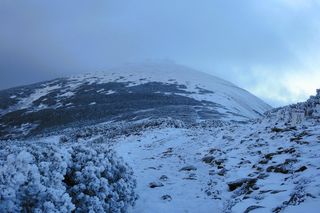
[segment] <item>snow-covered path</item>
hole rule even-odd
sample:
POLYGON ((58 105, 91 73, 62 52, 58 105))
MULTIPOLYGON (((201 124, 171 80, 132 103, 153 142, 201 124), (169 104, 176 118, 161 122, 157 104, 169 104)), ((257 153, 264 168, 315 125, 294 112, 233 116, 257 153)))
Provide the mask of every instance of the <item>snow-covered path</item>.
POLYGON ((189 212, 196 212, 201 213, 218 212, 219 207, 218 202, 209 198, 205 193, 204 188, 209 180, 208 169, 206 165, 201 162, 202 150, 200 149, 201 145, 199 138, 193 138, 189 136, 186 130, 178 129, 164 129, 166 130, 149 133, 145 133, 143 137, 137 136, 131 136, 123 139, 115 148, 119 154, 134 169, 138 184, 137 191, 140 197, 131 212, 136 213, 151 212, 155 213, 172 212, 180 213, 189 212), (180 171, 184 167, 191 167, 186 169, 190 171, 180 171), (154 188, 150 187, 151 182, 154 188))

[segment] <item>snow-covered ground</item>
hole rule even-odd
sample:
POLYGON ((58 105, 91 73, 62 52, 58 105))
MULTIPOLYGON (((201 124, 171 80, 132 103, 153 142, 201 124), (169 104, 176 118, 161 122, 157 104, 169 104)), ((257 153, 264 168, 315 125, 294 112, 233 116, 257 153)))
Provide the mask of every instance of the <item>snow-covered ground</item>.
MULTIPOLYGON (((306 102, 271 110, 261 116, 270 107, 249 93, 223 80, 204 74, 200 74, 188 68, 172 64, 144 64, 142 65, 127 65, 102 74, 91 74, 44 83, 33 90, 29 88, 25 94, 2 92, 10 98, 3 98, 8 104, 8 108, 0 112, 0 135, 20 136, 42 124, 55 126, 45 122, 59 118, 54 124, 64 126, 75 115, 78 123, 84 115, 91 121, 90 125, 74 126, 38 136, 31 144, 43 143, 58 146, 64 151, 68 147, 93 147, 103 154, 91 154, 104 161, 103 153, 108 153, 110 148, 115 150, 133 170, 137 185, 136 192, 139 197, 134 206, 129 209, 129 213, 179 213, 246 212, 319 212, 320 200, 320 90, 306 102), (216 119, 202 117, 205 121, 186 121, 180 118, 192 117, 194 112, 184 106, 189 106, 204 113, 219 111, 216 119), (105 120, 100 118, 120 109, 118 116, 124 118, 105 120), (47 105, 53 114, 37 114, 47 105), (135 94, 130 106, 126 103, 135 94), (145 83, 144 87, 134 87, 145 83), (113 101, 121 104, 113 106, 113 101), (164 93, 164 98, 157 93, 164 93), (174 117, 179 112, 182 116, 174 117), (149 95, 147 89, 153 91, 149 95), (135 119, 129 119, 133 114, 135 119), (161 106, 164 110, 159 113, 161 106), (14 123, 21 119, 21 123, 14 123)), ((31 154, 34 149, 25 145, 21 146, 24 142, 4 141, 0 145, 2 168, 2 174, 12 173, 7 164, 15 165, 14 156, 10 149, 15 147, 20 151, 29 150, 31 154)), ((0 175, 0 187, 13 189, 13 193, 22 193, 8 175, 0 175)), ((85 161, 77 154, 72 154, 74 158, 81 158, 81 163, 73 165, 80 169, 82 164, 92 164, 91 160, 85 161)), ((112 162, 102 167, 98 161, 97 170, 103 171, 113 167, 112 162)), ((96 184, 101 178, 89 179, 89 185, 100 191, 96 184)), ((114 175, 119 182, 125 185, 128 182, 118 175, 114 175)), ((42 153, 40 145, 35 156, 39 153, 45 157, 46 147, 42 153)), ((61 188, 65 187, 64 176, 60 176, 61 188)), ((89 199, 95 193, 86 190, 89 199)), ((133 193, 128 203, 132 204, 135 197, 133 193)), ((42 165, 47 159, 43 157, 38 163, 42 165)), ((93 198, 104 204, 105 199, 93 198)), ((87 189, 85 185, 81 185, 80 189, 87 189)), ((47 176, 48 168, 42 175, 47 176)), ((33 185, 31 180, 25 183, 33 185)), ((110 180, 104 187, 114 181, 110 180)), ((30 173, 26 169, 26 177, 30 173)), ((89 175, 95 173, 88 170, 89 175)), ((23 180, 20 186, 25 186, 23 180)))
POLYGON ((278 212, 301 212, 301 210, 308 210, 308 212, 318 212, 316 206, 320 206, 320 124, 304 122, 294 130, 277 131, 267 122, 260 121, 241 125, 234 125, 217 128, 176 129, 172 128, 159 129, 146 131, 141 135, 134 135, 127 137, 123 137, 113 145, 115 149, 133 169, 138 183, 137 192, 140 196, 135 207, 129 211, 133 213, 154 212, 191 212, 201 213, 212 212, 278 212), (231 189, 233 182, 241 184, 231 189))
MULTIPOLYGON (((319 212, 317 207, 320 206, 320 118, 319 114, 320 96, 320 90, 317 95, 305 102, 273 110, 266 113, 264 117, 243 123, 235 122, 213 121, 189 124, 173 119, 146 119, 142 121, 115 123, 111 122, 96 124, 82 128, 69 129, 38 140, 46 143, 64 146, 85 144, 92 147, 101 146, 107 150, 110 148, 116 151, 133 170, 137 184, 136 193, 139 197, 133 207, 129 208, 129 213, 204 213, 219 212, 223 213, 274 212, 298 212, 307 211, 311 213, 319 212)), ((8 153, 5 147, 2 153, 8 153)))
POLYGON ((134 168, 135 173, 138 184, 137 192, 139 196, 137 203, 132 212, 152 212, 156 213, 169 212, 206 212, 217 207, 217 202, 209 198, 203 191, 209 180, 208 171, 206 165, 199 163, 200 152, 197 154, 199 148, 204 138, 195 140, 188 136, 188 131, 181 129, 164 129, 161 131, 154 131, 146 132, 141 136, 132 136, 122 139, 116 144, 115 148, 120 156, 123 156, 125 161, 134 168), (179 171, 182 167, 193 165, 197 167, 197 171, 179 171), (163 185, 163 186, 152 188, 148 185, 151 183, 163 185))
POLYGON ((115 150, 133 170, 137 184, 136 193, 139 197, 134 206, 129 208, 129 213, 204 213, 219 212, 223 213, 274 212, 287 212, 291 213, 307 211, 311 213, 316 213, 320 204, 320 120, 316 118, 303 119, 300 123, 290 124, 281 124, 277 121, 268 117, 251 121, 245 124, 235 123, 222 123, 218 125, 202 124, 191 126, 175 125, 171 119, 171 125, 142 125, 143 128, 123 128, 123 134, 114 134, 102 131, 105 125, 93 126, 95 130, 92 135, 86 130, 80 129, 74 133, 78 141, 70 141, 66 138, 62 140, 60 134, 38 139, 32 143, 43 142, 47 144, 61 145, 76 144, 88 143, 90 147, 101 146, 115 150), (110 140, 99 140, 101 136, 110 140))

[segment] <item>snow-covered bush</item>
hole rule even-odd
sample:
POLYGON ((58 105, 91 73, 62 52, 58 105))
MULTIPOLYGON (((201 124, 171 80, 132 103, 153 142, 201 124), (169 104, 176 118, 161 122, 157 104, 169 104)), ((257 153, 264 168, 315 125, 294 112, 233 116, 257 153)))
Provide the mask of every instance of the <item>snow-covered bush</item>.
POLYGON ((77 212, 125 212, 129 205, 133 205, 136 198, 134 191, 135 185, 135 181, 132 177, 132 171, 122 161, 117 158, 113 152, 101 146, 91 145, 81 145, 66 147, 66 145, 31 144, 25 145, 17 144, 5 146, 0 149, 0 212, 70 212, 75 210, 77 212))
POLYGON ((149 129, 172 128, 186 128, 187 124, 180 120, 169 118, 159 118, 157 119, 151 119, 129 122, 131 121, 121 122, 114 122, 98 124, 93 125, 84 127, 72 128, 64 130, 61 134, 64 134, 60 138, 60 143, 74 143, 88 141, 92 141, 100 143, 106 140, 111 140, 118 137, 122 137, 124 135, 136 135, 140 134, 144 131, 149 129))
POLYGON ((1 150, 1 155, 6 159, 1 159, 0 166, 0 212, 70 212, 74 207, 71 201, 71 197, 66 192, 66 188, 63 182, 67 169, 67 164, 69 156, 68 152, 54 146, 40 146, 32 145, 23 147, 17 146, 8 146, 5 150, 1 150))
POLYGON ((127 208, 128 204, 133 205, 135 201, 136 197, 132 189, 135 188, 135 181, 132 180, 132 171, 120 161, 117 159, 112 151, 108 151, 102 146, 98 146, 94 149, 85 147, 86 146, 73 146, 71 161, 66 173, 65 183, 67 184, 68 192, 72 198, 72 202, 76 205, 76 212, 125 212, 127 208))
POLYGON ((311 96, 307 101, 278 108, 269 111, 265 113, 266 118, 271 122, 278 124, 291 125, 296 125, 301 123, 307 120, 312 120, 315 122, 320 122, 320 89, 319 90, 318 88, 316 96, 311 96))

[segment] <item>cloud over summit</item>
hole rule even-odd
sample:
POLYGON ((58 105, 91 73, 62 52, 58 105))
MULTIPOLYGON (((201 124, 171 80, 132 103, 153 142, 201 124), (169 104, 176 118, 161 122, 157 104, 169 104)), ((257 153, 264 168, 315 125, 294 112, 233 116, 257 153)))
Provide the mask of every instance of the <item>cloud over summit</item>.
POLYGON ((5 59, 0 62, 2 87, 7 87, 18 84, 27 83, 33 79, 72 74, 79 72, 98 71, 114 65, 132 61, 143 61, 149 59, 170 59, 223 78, 235 83, 274 105, 281 105, 305 99, 316 88, 320 85, 319 71, 320 51, 320 9, 319 1, 309 0, 234 1, 228 0, 224 1, 212 0, 197 1, 193 0, 139 0, 135 1, 117 0, 94 0, 48 1, 32 0, 27 2, 21 0, 13 1, 5 0, 0 2, 0 46, 1 44, 0 57, 5 59), (23 76, 29 76, 29 80, 22 82, 23 76))

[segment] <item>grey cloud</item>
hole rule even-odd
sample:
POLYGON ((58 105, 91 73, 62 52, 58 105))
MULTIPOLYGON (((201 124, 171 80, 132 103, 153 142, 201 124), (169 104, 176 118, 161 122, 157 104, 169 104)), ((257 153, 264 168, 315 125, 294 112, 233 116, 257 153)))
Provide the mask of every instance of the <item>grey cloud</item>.
MULTIPOLYGON (((189 0, 139 0, 135 1, 123 0, 77 0, 64 1, 60 0, 52 1, 35 0, 27 1, 19 0, 15 1, 3 0, 0 4, 0 46, 4 47, 0 53, 0 57, 4 58, 17 59, 14 65, 0 62, 1 75, 0 88, 22 83, 23 76, 29 76, 30 82, 55 76, 101 70, 114 65, 132 61, 143 61, 147 59, 171 59, 179 63, 187 65, 224 78, 254 92, 264 81, 266 75, 258 76, 255 67, 262 67, 270 73, 270 77, 282 76, 297 69, 305 69, 305 60, 313 55, 316 62, 319 53, 320 31, 318 24, 320 7, 318 1, 308 0, 309 6, 298 5, 286 0, 273 0, 264 2, 251 0, 239 1, 231 1, 205 0, 201 1, 189 0), (5 84, 9 79, 12 84, 5 84)), ((282 93, 284 85, 279 85, 278 96, 290 95, 290 90, 282 93)), ((262 93, 255 93, 269 102, 278 102, 279 100, 269 100, 268 96, 262 93)))

